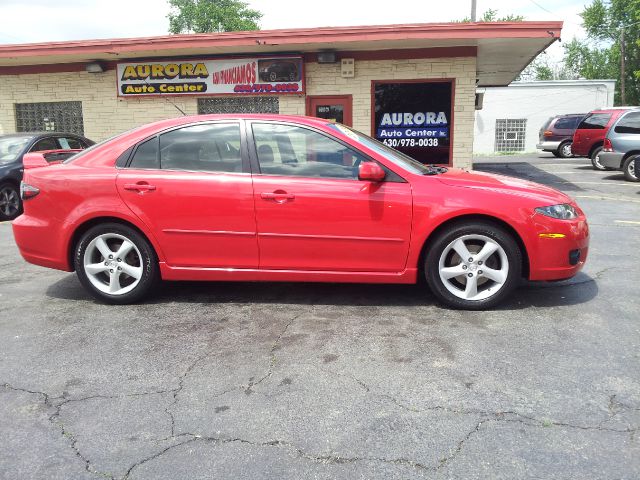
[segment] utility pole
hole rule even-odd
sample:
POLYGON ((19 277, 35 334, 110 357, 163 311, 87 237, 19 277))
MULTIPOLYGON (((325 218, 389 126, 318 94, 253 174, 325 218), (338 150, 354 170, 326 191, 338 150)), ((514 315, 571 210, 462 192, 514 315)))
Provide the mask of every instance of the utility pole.
POLYGON ((624 27, 622 25, 620 35, 620 53, 621 57, 620 72, 620 85, 621 103, 623 106, 626 105, 625 80, 626 75, 625 72, 626 65, 625 64, 625 46, 624 27))
POLYGON ((470 16, 471 22, 476 22, 476 8, 477 0, 471 0, 471 14, 470 16))

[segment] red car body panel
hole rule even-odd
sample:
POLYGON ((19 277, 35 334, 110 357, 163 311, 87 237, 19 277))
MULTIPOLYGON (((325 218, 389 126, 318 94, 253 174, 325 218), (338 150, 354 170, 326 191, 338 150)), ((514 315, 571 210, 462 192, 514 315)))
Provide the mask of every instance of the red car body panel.
POLYGON ((25 171, 25 182, 40 189, 40 194, 25 202, 25 213, 13 222, 16 241, 24 258, 32 263, 71 272, 71 255, 77 235, 88 222, 111 217, 134 225, 149 239, 158 257, 162 278, 171 280, 308 281, 386 283, 415 283, 423 252, 431 234, 448 221, 467 216, 491 218, 511 229, 523 246, 530 280, 556 280, 572 277, 583 267, 588 251, 588 227, 582 211, 575 220, 557 220, 534 212, 536 207, 574 202, 566 195, 545 186, 513 178, 454 169, 438 175, 419 175, 405 170, 321 119, 272 115, 243 115, 240 119, 295 123, 327 133, 369 156, 403 178, 405 182, 373 182, 344 179, 310 178, 255 174, 250 172, 216 173, 116 168, 116 159, 140 140, 175 126, 240 117, 216 115, 178 118, 144 126, 97 146, 67 163, 25 171), (575 265, 569 264, 569 251, 580 249, 580 261, 575 265), (543 234, 557 234, 549 239, 543 234))

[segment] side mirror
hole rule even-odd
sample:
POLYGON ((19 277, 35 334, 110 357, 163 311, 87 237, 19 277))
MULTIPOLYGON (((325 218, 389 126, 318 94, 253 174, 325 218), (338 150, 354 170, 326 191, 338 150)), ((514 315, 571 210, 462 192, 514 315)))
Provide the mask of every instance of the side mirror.
POLYGON ((380 182, 384 180, 386 173, 378 163, 368 161, 370 162, 362 162, 359 166, 358 179, 363 181, 380 182))

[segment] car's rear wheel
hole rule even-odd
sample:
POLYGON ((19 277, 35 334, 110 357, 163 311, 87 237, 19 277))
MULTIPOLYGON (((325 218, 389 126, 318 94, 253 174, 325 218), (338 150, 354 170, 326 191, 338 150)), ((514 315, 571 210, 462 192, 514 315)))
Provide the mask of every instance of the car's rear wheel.
POLYGON ((623 173, 626 180, 634 182, 639 182, 640 180, 636 175, 636 173, 638 170, 635 166, 637 160, 640 156, 636 155, 632 155, 626 159, 623 163, 623 173))
POLYGON ((612 170, 611 168, 606 167, 601 163, 600 158, 600 154, 603 148, 601 147, 597 147, 592 153, 590 158, 594 169, 601 171, 605 171, 612 170))
POLYGON ((0 221, 7 221, 15 218, 22 213, 22 205, 19 192, 17 187, 10 183, 0 184, 0 221))
POLYGON ((455 224, 445 229, 430 243, 425 260, 425 273, 428 284, 435 296, 444 303, 455 308, 474 310, 492 308, 503 300, 518 284, 521 278, 522 254, 512 235, 502 228, 491 223, 475 222, 467 224, 455 224))
POLYGON ((561 155, 559 151, 555 150, 550 152, 552 153, 554 157, 559 158, 561 158, 561 155))
POLYGON ((91 228, 82 236, 76 247, 74 257, 74 266, 81 283, 92 295, 103 302, 115 304, 128 304, 138 301, 148 294, 159 278, 159 268, 154 250, 145 238, 133 228, 117 223, 104 223, 91 228))
POLYGON ((569 158, 573 156, 572 153, 572 142, 570 141, 566 141, 561 144, 558 149, 558 156, 561 158, 569 158))
POLYGON ((275 82, 277 79, 277 73, 275 71, 271 71, 269 74, 269 79, 271 82, 275 82))

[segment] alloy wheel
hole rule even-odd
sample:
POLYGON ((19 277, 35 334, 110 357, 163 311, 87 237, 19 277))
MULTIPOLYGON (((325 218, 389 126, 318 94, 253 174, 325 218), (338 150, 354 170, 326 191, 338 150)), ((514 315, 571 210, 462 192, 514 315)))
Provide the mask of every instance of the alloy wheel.
POLYGON ((0 212, 4 216, 8 218, 12 218, 19 212, 20 206, 20 202, 17 190, 12 186, 8 185, 0 189, 0 212))
POLYGON ((104 293, 115 296, 125 294, 133 290, 138 284, 143 275, 142 256, 139 250, 134 243, 123 235, 112 233, 106 233, 96 237, 90 242, 85 251, 83 261, 83 267, 87 277, 94 287, 104 293))
POLYGON ((562 145, 561 150, 561 155, 565 158, 571 157, 572 155, 571 143, 566 143, 562 145))
POLYGON ((489 236, 473 234, 474 235, 464 235, 454 240, 443 250, 439 260, 439 276, 446 289, 460 299, 474 301, 483 300, 493 296, 502 288, 507 280, 509 272, 509 262, 504 248, 489 236))

